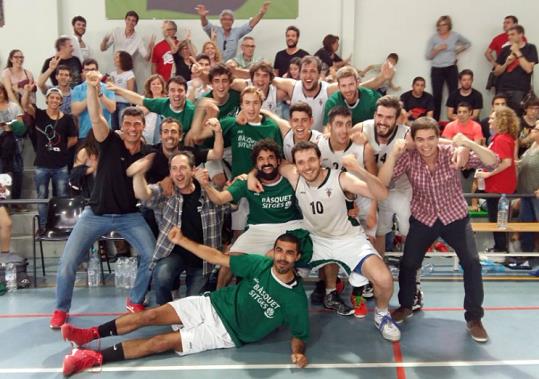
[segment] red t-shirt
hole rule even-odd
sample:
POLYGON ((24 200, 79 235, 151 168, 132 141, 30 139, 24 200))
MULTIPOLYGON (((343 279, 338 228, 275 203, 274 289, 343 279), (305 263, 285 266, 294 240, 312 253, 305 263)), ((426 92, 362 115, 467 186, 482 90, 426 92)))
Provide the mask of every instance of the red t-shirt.
POLYGON ((473 141, 478 141, 482 139, 483 135, 481 125, 470 118, 466 123, 462 124, 459 123, 458 120, 453 121, 447 124, 443 130, 442 137, 452 139, 456 134, 461 133, 473 141))
POLYGON ((162 40, 154 46, 152 57, 152 63, 156 65, 156 73, 160 74, 166 82, 171 77, 172 69, 174 61, 169 44, 164 40, 162 40))
POLYGON ((501 134, 496 134, 493 138, 489 148, 499 156, 500 161, 507 158, 511 158, 511 166, 497 174, 485 179, 485 192, 494 193, 501 193, 510 194, 515 192, 517 183, 515 160, 515 140, 508 134, 505 133, 501 134))
MULTIPOLYGON (((496 56, 499 56, 502 49, 504 47, 509 44, 508 41, 508 37, 507 33, 503 32, 494 37, 489 45, 489 49, 490 49, 496 52, 496 56)), ((524 41, 527 41, 525 37, 524 36, 524 41)))

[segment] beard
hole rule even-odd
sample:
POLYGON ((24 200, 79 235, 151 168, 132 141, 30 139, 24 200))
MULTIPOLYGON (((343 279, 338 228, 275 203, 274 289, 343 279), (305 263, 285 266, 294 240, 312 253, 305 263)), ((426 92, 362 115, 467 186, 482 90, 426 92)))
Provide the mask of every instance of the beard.
POLYGON ((296 47, 298 42, 296 41, 292 42, 287 42, 287 47, 290 48, 294 48, 296 47))
POLYGON ((257 177, 262 180, 272 180, 276 178, 279 173, 278 169, 275 167, 271 165, 263 165, 259 171, 258 169, 257 177), (268 173, 264 172, 264 169, 270 167, 274 170, 268 173))
MULTIPOLYGON (((390 127, 389 127, 387 132, 383 134, 382 133, 378 131, 378 127, 376 127, 376 133, 379 137, 386 138, 390 136, 395 130, 396 128, 396 124, 390 127)), ((382 126, 386 126, 388 125, 384 125, 382 126)))

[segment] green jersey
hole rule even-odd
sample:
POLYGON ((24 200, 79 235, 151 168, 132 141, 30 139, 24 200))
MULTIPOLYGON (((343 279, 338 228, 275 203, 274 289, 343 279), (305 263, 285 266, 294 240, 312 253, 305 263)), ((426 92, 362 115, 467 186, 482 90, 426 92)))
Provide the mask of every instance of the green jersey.
POLYGON ((159 114, 165 117, 170 117, 178 120, 181 124, 184 135, 190 130, 195 110, 195 105, 186 98, 185 103, 183 110, 178 112, 173 110, 170 105, 170 100, 167 98, 144 98, 143 105, 147 108, 152 112, 159 114))
POLYGON ((268 257, 249 254, 242 255, 230 257, 230 265, 232 273, 244 279, 237 285, 225 287, 210 294, 210 299, 212 304, 236 346, 261 340, 277 328, 284 325, 289 327, 293 336, 305 341, 309 336, 308 304, 301 278, 297 277, 293 283, 284 283, 279 280, 272 271, 273 261, 268 257))
POLYGON ((352 113, 352 120, 353 124, 373 118, 376 107, 376 102, 381 95, 376 91, 368 88, 360 87, 358 89, 359 98, 355 105, 348 105, 340 91, 338 91, 331 95, 327 101, 324 108, 324 115, 323 124, 326 125, 328 124, 329 113, 332 108, 336 106, 342 106, 348 108, 352 113))
POLYGON ((259 141, 265 138, 271 138, 282 148, 283 143, 280 131, 276 123, 272 120, 264 116, 260 124, 255 124, 237 125, 235 117, 228 117, 221 120, 221 126, 223 134, 224 142, 225 147, 231 146, 232 156, 232 176, 234 177, 243 173, 247 173, 252 169, 251 152, 254 145, 259 141))
POLYGON ((248 190, 246 181, 242 180, 236 180, 232 185, 227 188, 236 203, 242 198, 246 198, 249 203, 249 212, 247 224, 275 224, 288 222, 288 221, 301 219, 300 212, 296 205, 296 200, 293 189, 289 182, 285 178, 281 177, 278 182, 267 185, 263 185, 264 191, 259 193, 248 190))
MULTIPOLYGON (((218 119, 222 119, 231 116, 235 116, 239 112, 240 108, 240 92, 233 90, 229 90, 229 96, 226 102, 222 105, 218 105, 219 111, 218 119)), ((203 97, 213 98, 213 90, 209 92, 203 97)))

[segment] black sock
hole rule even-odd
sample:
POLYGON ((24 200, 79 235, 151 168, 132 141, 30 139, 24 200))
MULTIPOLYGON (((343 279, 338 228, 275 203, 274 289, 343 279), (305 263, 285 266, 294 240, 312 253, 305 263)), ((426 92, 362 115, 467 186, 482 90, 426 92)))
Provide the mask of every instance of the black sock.
POLYGON ((122 343, 118 343, 102 351, 101 352, 103 359, 102 363, 105 364, 105 363, 114 362, 125 360, 124 352, 122 343))
POLYGON ((102 337, 115 336, 117 335, 117 331, 115 321, 117 320, 113 320, 98 326, 98 327, 99 336, 102 337))
POLYGON ((360 286, 362 287, 353 287, 352 290, 352 295, 355 296, 361 296, 363 292, 364 286, 360 286))

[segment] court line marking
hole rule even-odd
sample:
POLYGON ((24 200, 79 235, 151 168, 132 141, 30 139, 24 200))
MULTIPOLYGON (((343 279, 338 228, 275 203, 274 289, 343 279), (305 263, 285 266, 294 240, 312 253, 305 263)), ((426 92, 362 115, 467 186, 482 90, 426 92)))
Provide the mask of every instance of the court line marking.
MULTIPOLYGON (((419 368, 442 367, 515 366, 535 366, 539 365, 539 359, 533 360, 522 360, 458 361, 406 362, 397 363, 393 362, 338 363, 311 363, 302 370, 313 369, 356 369, 389 368, 419 368)), ((144 372, 167 371, 202 371, 225 370, 257 370, 280 369, 298 369, 294 364, 235 364, 233 365, 192 365, 170 366, 147 366, 129 367, 109 366, 87 370, 89 372, 144 372)), ((58 373, 62 372, 62 368, 0 368, 0 374, 27 374, 50 373, 58 373)))
MULTIPOLYGON (((539 306, 491 306, 482 308, 486 311, 534 311, 539 310, 539 306)), ((115 317, 127 314, 127 312, 92 312, 88 313, 70 313, 69 318, 82 317, 115 317)), ((19 314, 15 313, 9 314, 0 314, 0 319, 5 318, 39 318, 50 317, 52 313, 23 313, 19 314)), ((463 307, 423 307, 421 311, 432 312, 457 311, 464 311, 463 307)), ((323 309, 312 309, 309 313, 331 313, 334 311, 323 309)), ((369 308, 370 312, 374 310, 374 308, 369 308)))
MULTIPOLYGON (((403 363, 403 355, 401 350, 401 346, 399 341, 397 341, 392 343, 393 357, 395 362, 398 363, 403 363)), ((404 367, 396 367, 396 375, 397 379, 406 379, 406 371, 404 367)))

